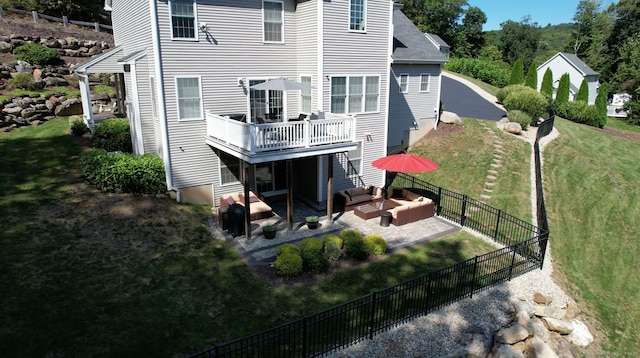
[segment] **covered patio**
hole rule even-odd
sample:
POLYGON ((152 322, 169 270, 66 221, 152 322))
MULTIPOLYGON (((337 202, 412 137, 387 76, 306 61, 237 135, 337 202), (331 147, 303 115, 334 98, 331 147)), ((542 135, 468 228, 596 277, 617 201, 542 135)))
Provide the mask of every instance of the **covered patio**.
POLYGON ((443 218, 436 216, 400 226, 380 226, 380 218, 375 218, 364 220, 355 215, 353 211, 333 214, 330 218, 323 214, 323 208, 314 206, 301 201, 295 200, 294 225, 290 230, 287 221, 287 210, 285 201, 270 203, 275 213, 273 217, 251 222, 251 230, 255 233, 260 233, 252 237, 242 236, 234 238, 217 224, 211 226, 217 237, 222 237, 231 241, 246 258, 251 265, 259 265, 271 262, 275 259, 275 252, 278 247, 285 243, 297 244, 305 238, 314 237, 321 239, 324 235, 337 234, 344 230, 355 229, 366 235, 375 233, 381 235, 387 243, 388 253, 435 239, 460 230, 461 226, 443 218), (278 228, 276 239, 268 240, 261 234, 263 226, 274 225, 278 228), (309 229, 305 224, 305 217, 311 215, 318 215, 321 223, 317 229, 309 229))

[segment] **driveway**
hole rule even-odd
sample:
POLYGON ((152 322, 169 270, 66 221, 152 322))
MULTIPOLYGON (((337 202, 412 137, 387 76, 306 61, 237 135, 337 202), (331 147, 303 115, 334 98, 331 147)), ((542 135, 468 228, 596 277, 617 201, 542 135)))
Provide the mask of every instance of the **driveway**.
POLYGON ((487 120, 493 120, 497 121, 506 116, 506 112, 502 106, 496 103, 495 97, 469 81, 448 72, 442 72, 441 99, 445 111, 454 112, 459 116, 487 120))

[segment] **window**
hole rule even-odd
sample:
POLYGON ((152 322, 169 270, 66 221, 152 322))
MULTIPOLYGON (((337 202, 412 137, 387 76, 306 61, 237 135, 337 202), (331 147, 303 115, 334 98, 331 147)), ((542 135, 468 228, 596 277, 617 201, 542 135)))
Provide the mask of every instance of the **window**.
POLYGON ((156 87, 155 78, 154 77, 150 77, 150 87, 151 107, 152 118, 156 120, 158 120, 157 101, 157 91, 156 87))
POLYGON ((430 88, 430 74, 421 74, 420 79, 420 92, 429 92, 430 88))
POLYGON ((177 99, 178 111, 178 120, 195 120, 203 118, 201 100, 201 94, 200 77, 176 77, 176 84, 177 99))
MULTIPOLYGON (((301 113, 310 114, 311 112, 311 90, 301 90, 301 107, 300 111, 301 113)), ((311 86, 311 76, 301 76, 300 81, 303 85, 310 86, 311 86)))
MULTIPOLYGON (((284 118, 284 93, 280 90, 257 90, 250 87, 249 94, 250 116, 253 123, 260 123, 265 120, 282 122, 284 118)), ((249 87, 265 82, 267 79, 249 79, 249 87)))
POLYGON ((263 3, 263 34, 264 42, 276 42, 280 43, 283 42, 283 3, 280 1, 265 1, 263 3))
POLYGON ((350 0, 350 30, 355 31, 364 32, 366 29, 366 0, 350 0))
POLYGON ((348 151, 347 154, 348 161, 347 166, 347 170, 346 172, 348 177, 356 176, 362 173, 362 142, 358 142, 356 150, 348 151))
POLYGON ((408 93, 408 85, 409 75, 407 74, 400 74, 399 79, 399 83, 400 93, 408 93))
POLYGON ((239 182, 241 177, 241 165, 239 159, 228 154, 224 152, 219 152, 219 159, 220 167, 219 165, 220 175, 220 182, 222 186, 226 185, 235 184, 239 182))
POLYGON ((358 113, 377 112, 379 100, 379 76, 353 76, 347 77, 344 76, 340 77, 331 77, 331 113, 358 113))
POLYGON ((172 32, 172 38, 177 39, 188 39, 195 40, 197 39, 196 28, 196 21, 195 0, 171 0, 170 3, 171 20, 172 32))

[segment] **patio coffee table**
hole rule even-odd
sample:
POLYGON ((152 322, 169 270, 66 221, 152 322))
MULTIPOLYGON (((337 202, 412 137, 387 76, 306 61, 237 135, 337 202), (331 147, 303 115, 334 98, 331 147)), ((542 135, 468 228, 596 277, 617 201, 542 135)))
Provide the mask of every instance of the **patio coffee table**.
POLYGON ((380 216, 382 212, 394 208, 397 204, 389 200, 383 202, 371 203, 358 206, 354 209, 354 214, 362 219, 366 220, 380 216))

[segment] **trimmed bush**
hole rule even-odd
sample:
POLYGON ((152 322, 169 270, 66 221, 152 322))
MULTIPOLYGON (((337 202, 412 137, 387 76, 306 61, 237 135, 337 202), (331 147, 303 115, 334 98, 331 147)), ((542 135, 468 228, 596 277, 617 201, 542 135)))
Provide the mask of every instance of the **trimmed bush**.
POLYGON ((359 260, 363 260, 367 258, 369 254, 365 245, 362 235, 359 231, 353 230, 345 230, 340 233, 340 237, 343 238, 344 242, 345 254, 350 257, 359 260))
POLYGON ((523 130, 527 129, 530 124, 531 124, 532 120, 531 116, 530 116, 524 112, 517 110, 508 111, 507 116, 509 122, 513 122, 518 123, 520 124, 523 130))
POLYGON ((496 94, 497 101, 500 103, 504 103, 505 98, 512 93, 519 91, 527 90, 527 87, 523 85, 510 85, 505 87, 498 90, 496 94))
POLYGON ((507 84, 509 77, 509 72, 507 67, 501 65, 491 61, 481 59, 465 58, 453 58, 445 65, 445 69, 450 71, 469 76, 498 87, 503 87, 507 84))
POLYGON ((557 114, 561 117, 577 123, 587 124, 593 126, 599 126, 600 120, 600 115, 598 109, 595 105, 589 105, 583 101, 575 101, 573 102, 567 102, 559 105, 557 114))
POLYGON ((316 238, 308 238, 302 240, 300 244, 300 249, 301 251, 300 256, 302 257, 303 265, 303 270, 315 273, 319 273, 325 270, 328 265, 328 260, 323 251, 323 245, 322 241, 316 238))
POLYGON ((103 149, 109 152, 118 151, 128 153, 133 152, 129 123, 128 119, 124 118, 110 118, 103 121, 96 126, 93 136, 93 146, 99 149, 103 149))
POLYGON ((76 117, 70 120, 71 124, 71 133, 75 136, 79 137, 84 135, 88 130, 88 128, 84 121, 85 120, 81 117, 76 117))
POLYGON ((519 110, 526 113, 532 117, 537 118, 543 115, 547 108, 548 102, 546 98, 535 90, 525 86, 523 86, 526 90, 512 92, 504 99, 503 104, 508 111, 515 110, 519 110))
POLYGON ((538 82, 537 73, 537 66, 535 62, 536 61, 532 61, 527 72, 527 75, 525 81, 525 85, 537 91, 537 80, 538 82))
POLYGON ((274 265, 276 269, 276 272, 278 275, 288 279, 293 278, 302 272, 303 265, 303 261, 300 255, 292 252, 286 252, 277 256, 274 265))
POLYGON ((325 235, 322 240, 324 245, 326 245, 327 242, 335 242, 338 246, 340 248, 344 247, 343 246, 343 241, 339 236, 333 235, 325 235))
POLYGON ((33 43, 29 43, 16 47, 13 51, 14 56, 15 54, 17 60, 21 60, 33 65, 57 65, 60 61, 60 56, 57 51, 54 50, 45 46, 33 43))
POLYGON ((323 248, 324 256, 329 260, 333 261, 337 261, 342 255, 342 250, 340 245, 334 241, 327 241, 326 243, 325 241, 323 248))
POLYGON ((575 101, 583 101, 588 103, 589 93, 588 82, 587 84, 586 78, 583 78, 579 89, 577 95, 576 93, 575 101))
POLYGON ((280 245, 276 251, 276 256, 287 253, 291 253, 299 255, 301 251, 299 247, 296 245, 287 243, 287 244, 280 245))
POLYGON ((549 68, 548 67, 544 74, 541 86, 540 93, 550 100, 553 98, 553 74, 551 69, 549 68))
POLYGON ((161 158, 155 155, 146 154, 144 155, 138 155, 116 152, 108 154, 105 150, 95 149, 86 154, 82 159, 82 175, 93 185, 106 192, 119 193, 161 194, 166 192, 166 186, 164 166, 161 158))
POLYGON ((363 240, 368 253, 375 255, 382 255, 386 252, 387 246, 386 242, 380 235, 376 234, 371 234, 366 236, 363 240))
POLYGON ((561 76, 559 81, 558 90, 556 95, 555 102, 559 105, 569 102, 570 92, 570 76, 567 72, 561 76))
POLYGON ((607 112, 608 100, 607 102, 608 95, 608 91, 609 87, 606 83, 600 86, 599 91, 596 97, 595 101, 595 105, 597 108, 599 117, 598 128, 604 128, 608 119, 607 112))
POLYGON ((523 84, 524 80, 524 66, 522 58, 518 58, 513 65, 509 81, 509 85, 519 85, 523 84))

